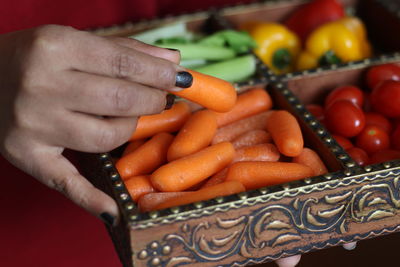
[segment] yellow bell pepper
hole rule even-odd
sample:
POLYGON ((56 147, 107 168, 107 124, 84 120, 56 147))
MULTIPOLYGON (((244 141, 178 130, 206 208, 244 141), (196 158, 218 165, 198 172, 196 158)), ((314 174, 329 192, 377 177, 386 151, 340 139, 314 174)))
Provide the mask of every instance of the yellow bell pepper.
POLYGON ((298 37, 283 25, 275 23, 254 22, 256 23, 250 23, 244 26, 243 29, 247 30, 256 42, 258 47, 254 51, 257 56, 273 71, 277 74, 293 71, 296 63, 296 58, 300 52, 301 43, 298 37))
POLYGON ((365 28, 361 20, 355 17, 344 17, 344 18, 324 24, 316 29, 309 37, 306 42, 304 51, 299 55, 296 68, 298 70, 303 70, 315 68, 322 65, 335 64, 358 60, 369 57, 371 54, 371 48, 366 36, 365 28))

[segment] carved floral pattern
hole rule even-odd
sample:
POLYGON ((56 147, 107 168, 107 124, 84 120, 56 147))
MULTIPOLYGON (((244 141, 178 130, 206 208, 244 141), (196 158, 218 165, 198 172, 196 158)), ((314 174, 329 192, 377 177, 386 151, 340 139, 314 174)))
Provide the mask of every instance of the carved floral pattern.
POLYGON ((331 194, 316 198, 306 198, 298 196, 287 204, 277 204, 269 205, 253 210, 248 214, 240 216, 236 218, 224 219, 217 217, 212 221, 208 221, 195 225, 184 223, 179 233, 169 234, 164 237, 160 246, 176 247, 182 245, 186 255, 170 257, 166 256, 160 258, 154 263, 154 259, 148 258, 148 266, 174 266, 183 265, 194 262, 216 262, 237 254, 245 258, 252 259, 252 250, 268 247, 282 247, 287 244, 301 241, 303 234, 330 233, 346 234, 349 225, 353 223, 362 223, 379 220, 396 215, 400 207, 399 184, 399 177, 368 184, 343 191, 338 194, 331 194), (217 228, 218 237, 207 234, 213 228, 217 228))

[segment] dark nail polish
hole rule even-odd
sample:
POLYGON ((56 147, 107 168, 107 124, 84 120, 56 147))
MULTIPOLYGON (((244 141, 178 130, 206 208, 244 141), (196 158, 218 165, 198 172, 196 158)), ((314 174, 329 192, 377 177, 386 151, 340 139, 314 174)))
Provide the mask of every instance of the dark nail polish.
POLYGON ((193 77, 189 72, 183 71, 182 72, 178 72, 176 76, 176 81, 175 85, 178 87, 185 88, 187 88, 191 86, 193 82, 193 77))
POLYGON ((166 48, 166 49, 176 52, 180 52, 180 50, 178 49, 170 48, 166 48))
POLYGON ((110 214, 106 212, 105 212, 101 214, 100 213, 100 217, 103 221, 105 223, 110 226, 114 226, 115 222, 115 217, 110 214))
POLYGON ((175 95, 169 94, 167 94, 166 99, 166 103, 165 110, 166 110, 170 109, 173 105, 175 101, 175 95))

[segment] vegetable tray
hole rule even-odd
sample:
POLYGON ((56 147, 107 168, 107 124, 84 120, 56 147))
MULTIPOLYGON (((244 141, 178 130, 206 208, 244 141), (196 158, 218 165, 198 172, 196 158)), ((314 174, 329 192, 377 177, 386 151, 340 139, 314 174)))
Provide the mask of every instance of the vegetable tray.
MULTIPOLYGON (((398 34, 390 34, 391 29, 398 33, 400 25, 395 10, 397 6, 389 6, 388 1, 342 1, 347 5, 357 11, 365 22, 377 55, 364 60, 282 75, 275 75, 262 63, 258 61, 258 73, 253 79, 235 85, 240 92, 256 87, 264 87, 273 98, 274 108, 284 109, 296 116, 300 123, 306 144, 320 155, 329 170, 327 174, 285 184, 262 188, 233 195, 148 213, 139 213, 115 167, 113 157, 121 154, 121 149, 101 154, 80 154, 81 172, 98 187, 113 197, 119 205, 122 216, 118 227, 108 228, 123 266, 244 266, 271 261, 283 257, 325 248, 395 232, 400 230, 400 161, 396 160, 362 167, 357 164, 335 140, 330 133, 306 108, 306 104, 318 102, 334 87, 346 84, 362 85, 363 76, 369 67, 391 62, 400 63, 400 47, 398 34), (383 14, 378 19, 392 20, 389 26, 376 23, 377 13, 383 14), (388 38, 380 38, 384 31, 378 27, 385 27, 388 38)), ((230 27, 252 16, 265 16, 266 20, 279 21, 292 10, 306 1, 269 1, 241 6, 227 7, 217 11, 209 11, 133 24, 95 30, 97 34, 126 36, 142 30, 175 21, 184 21, 193 30, 205 30, 204 25, 211 25, 223 28, 230 27)))

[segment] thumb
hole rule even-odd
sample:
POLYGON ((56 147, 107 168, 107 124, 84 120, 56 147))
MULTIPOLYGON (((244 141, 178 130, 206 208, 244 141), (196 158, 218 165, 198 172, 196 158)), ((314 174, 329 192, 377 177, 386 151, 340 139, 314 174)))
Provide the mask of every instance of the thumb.
POLYGON ((77 170, 61 153, 62 149, 57 148, 51 149, 51 148, 44 151, 36 152, 35 159, 35 165, 37 168, 37 175, 35 175, 39 180, 48 186, 60 192, 79 206, 83 208, 101 219, 106 223, 112 226, 116 226, 118 219, 118 208, 114 200, 109 196, 100 190, 96 188, 85 178, 77 170))
POLYGON ((279 259, 275 261, 278 266, 281 267, 295 267, 299 262, 301 258, 301 255, 296 255, 292 256, 279 259))

